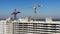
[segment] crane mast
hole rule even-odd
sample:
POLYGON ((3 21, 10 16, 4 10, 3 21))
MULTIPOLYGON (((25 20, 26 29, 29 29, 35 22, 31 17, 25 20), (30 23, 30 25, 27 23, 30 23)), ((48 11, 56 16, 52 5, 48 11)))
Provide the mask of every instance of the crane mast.
POLYGON ((34 0, 34 21, 36 21, 37 17, 37 10, 36 12, 37 7, 43 7, 40 5, 37 6, 36 4, 36 0, 34 0))
POLYGON ((36 21, 37 17, 36 7, 36 3, 34 6, 34 21, 36 21))
POLYGON ((37 0, 34 0, 34 21, 36 21, 37 17, 37 13, 36 8, 37 10, 36 1, 37 0))

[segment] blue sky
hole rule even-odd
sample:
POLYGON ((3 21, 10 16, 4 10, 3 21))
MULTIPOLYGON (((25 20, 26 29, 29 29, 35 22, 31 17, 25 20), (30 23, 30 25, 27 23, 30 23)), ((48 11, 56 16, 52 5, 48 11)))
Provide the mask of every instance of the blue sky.
MULTIPOLYGON (((19 17, 17 18, 22 17, 29 16, 33 17, 34 15, 34 10, 33 9, 34 4, 34 0, 0 0, 0 18, 5 18, 12 17, 11 13, 13 12, 16 7, 17 11, 20 11, 22 13, 20 14, 16 15, 19 17), (32 8, 28 8, 28 7, 32 7, 32 8)), ((38 7, 37 8, 37 18, 42 18, 51 17, 56 18, 60 18, 60 0, 36 0, 36 4, 37 6, 41 4, 42 4, 42 8, 38 7)))

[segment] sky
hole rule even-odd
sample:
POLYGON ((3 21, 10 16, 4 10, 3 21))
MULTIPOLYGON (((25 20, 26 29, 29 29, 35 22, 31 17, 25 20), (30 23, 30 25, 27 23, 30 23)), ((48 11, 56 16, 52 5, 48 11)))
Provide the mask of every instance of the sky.
POLYGON ((21 17, 31 16, 33 19, 34 15, 34 11, 33 6, 34 8, 34 4, 36 1, 37 8, 36 12, 37 10, 37 18, 44 18, 49 17, 56 18, 60 18, 60 0, 35 0, 37 1, 33 0, 0 0, 0 18, 5 18, 12 17, 14 16, 10 14, 15 11, 13 10, 16 9, 18 10, 16 11, 22 12, 16 16, 18 17, 16 18, 21 18, 19 17, 23 18, 21 17), (37 6, 41 4, 42 6, 42 8, 37 6))

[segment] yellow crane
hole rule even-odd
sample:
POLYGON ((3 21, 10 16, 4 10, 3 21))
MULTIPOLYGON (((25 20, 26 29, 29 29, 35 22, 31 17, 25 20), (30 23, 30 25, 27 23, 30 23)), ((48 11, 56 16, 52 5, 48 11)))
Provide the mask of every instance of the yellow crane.
POLYGON ((34 7, 34 21, 36 21, 37 17, 37 10, 36 12, 37 7, 38 7, 42 7, 42 5, 38 5, 38 6, 36 4, 36 0, 35 0, 34 5, 33 9, 34 7))

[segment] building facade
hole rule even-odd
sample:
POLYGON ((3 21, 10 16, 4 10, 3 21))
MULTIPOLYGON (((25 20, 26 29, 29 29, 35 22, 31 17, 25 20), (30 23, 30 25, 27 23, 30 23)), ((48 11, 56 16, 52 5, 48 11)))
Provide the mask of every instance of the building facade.
POLYGON ((3 27, 1 28, 0 29, 1 30, 0 33, 5 34, 60 34, 60 21, 52 21, 52 18, 46 18, 46 20, 44 21, 34 21, 32 20, 28 21, 28 18, 24 19, 12 20, 10 18, 3 21, 0 21, 1 22, 0 25, 1 23, 0 27, 3 27))

